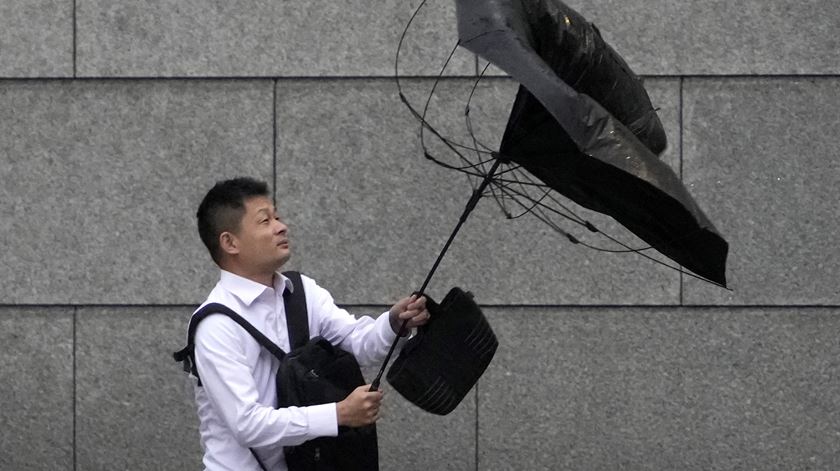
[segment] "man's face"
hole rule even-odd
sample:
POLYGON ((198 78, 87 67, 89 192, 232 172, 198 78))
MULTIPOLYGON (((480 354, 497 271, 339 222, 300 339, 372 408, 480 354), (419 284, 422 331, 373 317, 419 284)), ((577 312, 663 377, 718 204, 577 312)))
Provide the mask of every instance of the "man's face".
POLYGON ((275 271, 288 261, 291 253, 288 237, 288 228, 279 218, 271 201, 268 197, 257 196, 245 201, 245 213, 242 218, 239 229, 235 235, 239 242, 239 259, 241 264, 253 270, 264 271, 275 271))

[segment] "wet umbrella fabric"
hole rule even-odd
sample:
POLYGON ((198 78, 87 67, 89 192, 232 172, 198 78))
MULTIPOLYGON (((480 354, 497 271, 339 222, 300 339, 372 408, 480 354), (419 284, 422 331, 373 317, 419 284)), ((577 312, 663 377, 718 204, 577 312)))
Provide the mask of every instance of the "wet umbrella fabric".
MULTIPOLYGON (((583 206, 611 216, 663 254, 710 282, 725 286, 725 264, 728 245, 704 215, 674 172, 656 156, 666 148, 665 132, 640 81, 621 58, 602 39, 598 30, 572 9, 556 0, 457 0, 459 44, 503 69, 521 84, 498 153, 474 148, 480 154, 492 154, 494 162, 488 172, 480 172, 481 163, 458 168, 432 156, 423 144, 426 157, 443 166, 484 178, 473 194, 418 293, 422 295, 451 242, 486 190, 494 186, 511 196, 526 198, 528 213, 541 202, 511 189, 511 182, 495 174, 502 164, 527 170, 547 186, 583 206)), ((388 378, 403 381, 398 390, 420 407, 428 406, 420 399, 441 389, 438 378, 447 378, 446 372, 465 366, 441 360, 434 355, 410 349, 399 360, 388 378)), ((435 404, 425 409, 437 413, 448 413, 484 371, 485 362, 469 362, 473 372, 468 383, 456 384, 450 379, 441 380, 453 391, 445 408, 435 404)), ((463 160, 459 145, 445 138, 425 120, 425 112, 419 113, 400 90, 400 98, 421 123, 463 160)), ((376 389, 396 345, 395 341, 371 387, 376 389)), ((481 310, 453 304, 447 317, 453 318, 453 313, 481 310)), ((428 328, 441 338, 461 333, 428 328)), ((594 231, 601 232, 586 221, 577 221, 594 231)))
POLYGON ((728 245, 703 213, 674 172, 656 156, 666 147, 664 133, 641 82, 618 54, 604 42, 597 29, 576 12, 558 0, 456 0, 460 45, 498 66, 521 84, 498 154, 503 161, 519 164, 550 187, 584 207, 609 215, 660 252, 698 275, 725 286, 725 267, 728 245))

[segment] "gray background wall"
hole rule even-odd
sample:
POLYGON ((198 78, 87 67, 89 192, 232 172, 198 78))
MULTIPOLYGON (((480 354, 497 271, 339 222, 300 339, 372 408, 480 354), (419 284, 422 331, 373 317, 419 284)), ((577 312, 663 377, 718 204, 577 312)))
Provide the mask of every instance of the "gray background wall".
MULTIPOLYGON (((2 0, 0 9, 0 317, 0 470, 198 469, 200 452, 190 384, 169 356, 182 342, 188 316, 218 276, 196 235, 193 214, 202 194, 217 180, 246 173, 271 181, 295 243, 293 266, 315 277, 354 313, 377 313, 418 286, 469 196, 464 180, 423 160, 415 123, 399 102, 391 75, 398 36, 418 1, 303 0, 238 2, 187 0, 2 0)), ((439 300, 453 284, 475 292, 502 343, 496 357, 474 392, 448 417, 426 415, 390 391, 380 429, 383 469, 694 469, 840 469, 840 249, 837 242, 840 171, 837 140, 840 99, 840 5, 833 0, 571 1, 647 81, 671 142, 663 158, 673 166, 731 245, 728 274, 733 292, 716 289, 637 258, 599 254, 571 245, 534 220, 506 221, 489 199, 481 202, 428 291, 439 300)), ((401 61, 411 99, 424 97, 454 41, 453 2, 433 0, 416 21, 401 61)), ((435 121, 442 129, 461 129, 457 106, 477 71, 477 59, 462 50, 442 81, 435 121)), ((492 137, 502 124, 516 85, 500 77, 481 81, 481 131, 492 137)))

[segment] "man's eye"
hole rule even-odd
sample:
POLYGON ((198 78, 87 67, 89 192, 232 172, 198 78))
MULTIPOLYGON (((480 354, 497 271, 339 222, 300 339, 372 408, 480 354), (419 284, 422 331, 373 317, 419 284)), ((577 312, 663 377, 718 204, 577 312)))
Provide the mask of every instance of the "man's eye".
POLYGON ((261 220, 260 223, 263 224, 267 223, 270 220, 266 219, 263 219, 265 220, 261 220))

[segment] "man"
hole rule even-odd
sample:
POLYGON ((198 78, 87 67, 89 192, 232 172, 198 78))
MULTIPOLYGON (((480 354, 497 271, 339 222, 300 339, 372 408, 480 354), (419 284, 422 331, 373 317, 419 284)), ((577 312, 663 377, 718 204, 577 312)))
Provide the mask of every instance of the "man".
MULTIPOLYGON (((357 427, 377 422, 382 396, 382 391, 368 392, 369 386, 359 387, 339 403, 275 409, 277 394, 274 376, 279 362, 231 318, 213 314, 199 324, 195 336, 195 359, 202 386, 196 386, 195 394, 206 470, 260 470, 260 465, 249 450, 253 448, 267 470, 286 469, 282 446, 297 445, 319 436, 337 436, 339 425, 357 427)), ((222 304, 237 312, 282 349, 289 352, 283 291, 296 288, 278 271, 290 257, 288 228, 277 215, 265 183, 247 177, 218 182, 204 197, 197 212, 199 234, 221 271, 220 280, 203 305, 213 302, 222 304)), ((307 305, 310 336, 323 336, 332 343, 354 354, 360 365, 373 364, 383 359, 403 322, 410 328, 425 324, 429 318, 424 299, 404 298, 376 320, 370 317, 355 318, 335 305, 330 294, 306 276, 302 276, 307 305)))

